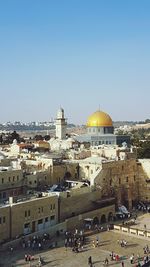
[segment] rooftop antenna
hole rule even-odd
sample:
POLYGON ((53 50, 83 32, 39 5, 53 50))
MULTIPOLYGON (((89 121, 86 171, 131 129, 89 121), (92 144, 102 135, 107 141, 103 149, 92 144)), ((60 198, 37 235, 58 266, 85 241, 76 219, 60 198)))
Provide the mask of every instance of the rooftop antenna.
POLYGON ((100 111, 100 103, 99 106, 98 110, 100 111))

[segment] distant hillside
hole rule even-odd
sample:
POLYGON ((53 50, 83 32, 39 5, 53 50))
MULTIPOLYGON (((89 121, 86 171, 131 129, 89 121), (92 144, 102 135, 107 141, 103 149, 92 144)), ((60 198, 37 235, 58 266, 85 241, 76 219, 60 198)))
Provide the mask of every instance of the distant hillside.
POLYGON ((137 122, 133 121, 114 121, 113 123, 114 127, 117 127, 126 125, 131 126, 136 125, 137 122))
POLYGON ((146 119, 145 121, 114 121, 113 123, 114 127, 117 127, 125 125, 132 126, 138 125, 142 125, 146 126, 147 124, 147 127, 149 123, 150 125, 150 119, 146 119))

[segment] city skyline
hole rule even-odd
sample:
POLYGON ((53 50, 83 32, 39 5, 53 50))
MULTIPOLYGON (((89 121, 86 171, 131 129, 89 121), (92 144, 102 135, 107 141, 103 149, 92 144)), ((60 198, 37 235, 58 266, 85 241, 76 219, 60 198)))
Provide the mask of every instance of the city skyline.
POLYGON ((112 117, 113 121, 125 120, 132 121, 139 121, 149 118, 149 102, 150 92, 149 88, 150 80, 149 74, 150 66, 150 55, 149 51, 150 39, 149 31, 150 21, 149 12, 150 2, 146 0, 142 1, 121 1, 116 0, 112 1, 54 1, 28 1, 8 0, 0 4, 0 32, 1 36, 0 49, 0 71, 1 75, 0 82, 1 99, 0 112, 0 122, 11 121, 49 121, 51 117, 55 119, 58 108, 62 105, 69 123, 81 124, 85 124, 89 115, 96 111, 100 104, 100 109, 108 113, 112 117))

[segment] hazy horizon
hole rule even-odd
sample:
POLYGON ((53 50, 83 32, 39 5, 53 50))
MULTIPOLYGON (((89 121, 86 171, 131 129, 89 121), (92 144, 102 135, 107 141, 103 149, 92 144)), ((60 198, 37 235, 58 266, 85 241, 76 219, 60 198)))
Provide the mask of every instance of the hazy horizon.
POLYGON ((150 18, 149 14, 150 6, 150 1, 146 0, 121 1, 117 0, 94 1, 84 0, 80 1, 58 0, 54 1, 28 0, 6 0, 0 3, 0 90, 1 94, 0 115, 0 122, 13 121, 48 121, 52 118, 55 118, 58 108, 62 105, 69 123, 81 124, 85 124, 88 116, 97 110, 99 107, 110 115, 114 121, 140 121, 149 118, 150 78, 150 30, 150 18))

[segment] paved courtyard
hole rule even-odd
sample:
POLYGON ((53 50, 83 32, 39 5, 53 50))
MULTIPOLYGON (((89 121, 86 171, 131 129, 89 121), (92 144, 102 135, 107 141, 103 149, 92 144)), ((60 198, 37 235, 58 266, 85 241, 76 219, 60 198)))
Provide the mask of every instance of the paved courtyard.
MULTIPOLYGON (((130 262, 130 256, 134 253, 136 259, 138 254, 143 258, 143 249, 147 244, 150 249, 150 240, 143 237, 138 237, 119 232, 112 231, 108 231, 92 235, 86 238, 86 243, 84 247, 82 252, 77 253, 73 252, 71 248, 67 248, 67 251, 64 245, 64 238, 59 238, 58 243, 58 247, 54 249, 47 249, 40 251, 34 251, 27 248, 25 249, 16 249, 11 253, 10 251, 0 252, 0 267, 18 267, 20 266, 25 267, 30 266, 34 267, 39 266, 38 263, 39 256, 40 254, 46 263, 42 266, 57 267, 77 267, 79 266, 84 267, 88 266, 88 257, 92 255, 93 263, 93 267, 104 266, 103 263, 106 257, 109 259, 109 266, 116 266, 121 267, 121 261, 123 260, 125 264, 125 267, 135 266, 135 264, 131 265, 130 262), (120 256, 121 260, 117 262, 110 259, 110 254, 112 251, 120 256), (25 254, 29 254, 34 256, 35 260, 29 264, 29 262, 25 262, 24 257, 25 254), (94 239, 95 242, 98 235, 99 239, 99 246, 94 248, 92 244, 94 239), (127 247, 121 247, 120 245, 119 240, 127 240, 127 247)), ((143 229, 144 224, 146 224, 147 229, 150 229, 150 214, 148 213, 146 214, 141 214, 137 219, 137 225, 134 227, 143 229)))
POLYGON ((145 229, 144 225, 145 226, 146 224, 146 229, 150 231, 150 213, 147 213, 143 214, 139 216, 138 217, 136 221, 136 225, 132 227, 140 229, 145 229))
POLYGON ((137 254, 143 256, 143 247, 147 244, 150 248, 150 241, 145 240, 141 238, 136 238, 125 234, 121 234, 111 231, 104 232, 98 234, 99 238, 99 247, 93 248, 92 245, 92 241, 95 240, 97 235, 92 235, 87 239, 87 243, 84 248, 83 252, 76 253, 72 252, 71 248, 66 249, 63 245, 62 241, 58 241, 58 248, 45 250, 39 252, 37 251, 33 253, 33 250, 27 250, 29 249, 15 251, 15 249, 13 253, 7 252, 0 255, 0 260, 1 266, 9 267, 16 266, 14 267, 24 266, 22 267, 31 266, 38 266, 38 258, 40 254, 45 262, 44 266, 58 267, 74 267, 81 266, 85 267, 88 266, 88 257, 91 255, 94 263, 93 267, 103 266, 103 261, 107 256, 109 260, 109 266, 121 266, 121 262, 110 261, 110 252, 113 251, 123 257, 125 265, 125 267, 134 266, 129 263, 129 258, 133 252, 136 258, 137 254), (28 254, 34 255, 35 259, 31 264, 25 262, 24 257, 25 253, 30 253, 28 254), (118 240, 120 240, 124 238, 127 242, 127 248, 122 247, 118 244, 118 240))

